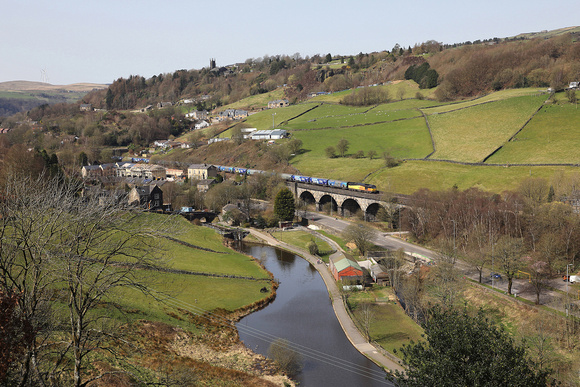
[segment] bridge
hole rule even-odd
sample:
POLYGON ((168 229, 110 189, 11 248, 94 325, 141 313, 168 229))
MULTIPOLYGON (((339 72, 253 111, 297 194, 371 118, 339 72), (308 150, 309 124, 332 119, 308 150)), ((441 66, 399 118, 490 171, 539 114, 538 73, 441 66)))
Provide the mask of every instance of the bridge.
POLYGON ((181 215, 190 221, 195 220, 193 219, 198 219, 202 222, 207 223, 211 223, 217 216, 217 214, 213 212, 207 211, 191 211, 189 212, 181 212, 180 215, 181 215))
POLYGON ((386 206, 388 203, 381 199, 380 193, 367 193, 314 185, 295 182, 287 182, 286 184, 293 193, 297 200, 301 200, 308 204, 316 204, 317 211, 330 211, 331 214, 336 213, 341 216, 351 216, 360 211, 364 216, 364 220, 374 220, 381 206, 386 206))

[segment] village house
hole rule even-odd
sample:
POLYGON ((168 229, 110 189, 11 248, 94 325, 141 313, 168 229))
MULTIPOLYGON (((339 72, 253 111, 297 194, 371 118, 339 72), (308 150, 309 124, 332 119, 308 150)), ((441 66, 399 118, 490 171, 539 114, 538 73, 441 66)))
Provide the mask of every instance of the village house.
POLYGON ((81 174, 83 179, 97 178, 104 177, 111 177, 116 176, 116 164, 103 164, 101 165, 83 166, 81 170, 81 174))
POLYGON ((154 147, 161 148, 165 150, 174 149, 180 147, 181 147, 182 143, 176 141, 170 140, 157 140, 153 143, 154 147))
POLYGON ((286 99, 280 99, 282 100, 278 100, 270 101, 268 103, 268 108, 271 109, 276 108, 285 107, 289 106, 289 101, 286 99))
POLYGON ((129 177, 146 179, 157 180, 166 178, 166 173, 165 168, 158 165, 152 164, 147 164, 139 163, 134 165, 126 171, 127 175, 124 177, 129 177))
POLYGON ((202 129, 210 126, 210 125, 207 121, 203 120, 202 121, 195 124, 194 127, 195 130, 202 129))
POLYGON ((149 210, 156 210, 163 209, 163 192, 158 185, 144 185, 142 186, 137 186, 133 187, 129 193, 128 197, 128 201, 129 205, 141 206, 149 210))
POLYGON ((219 122, 227 120, 239 120, 248 117, 249 114, 248 111, 235 109, 227 109, 224 111, 220 112, 216 118, 217 121, 219 122))
POLYGON ((185 117, 191 119, 199 120, 203 120, 207 119, 208 113, 208 111, 207 110, 199 111, 195 110, 185 114, 185 117))
POLYGON ((212 186, 216 184, 216 180, 214 179, 201 179, 203 180, 199 180, 197 184, 197 190, 200 192, 207 192, 211 187, 212 186))
POLYGON ((193 164, 188 167, 187 174, 189 180, 202 180, 217 176, 217 169, 214 165, 204 164, 193 164))
POLYGON ((167 168, 166 171, 166 175, 168 180, 177 180, 184 179, 186 175, 186 173, 181 169, 175 169, 167 168))
POLYGON ((91 104, 81 104, 80 107, 80 111, 87 112, 89 112, 93 110, 91 104))

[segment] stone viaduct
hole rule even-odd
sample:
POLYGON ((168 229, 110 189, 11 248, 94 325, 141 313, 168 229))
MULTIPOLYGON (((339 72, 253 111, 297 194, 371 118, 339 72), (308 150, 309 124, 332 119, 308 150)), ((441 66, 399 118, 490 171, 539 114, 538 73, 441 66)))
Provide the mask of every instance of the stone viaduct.
POLYGON ((342 216, 351 216, 360 211, 364 216, 364 220, 374 220, 380 207, 388 204, 382 200, 380 194, 367 193, 334 188, 294 182, 287 182, 287 186, 293 193, 297 200, 301 200, 308 204, 315 204, 318 211, 329 210, 331 214, 336 213, 342 216))

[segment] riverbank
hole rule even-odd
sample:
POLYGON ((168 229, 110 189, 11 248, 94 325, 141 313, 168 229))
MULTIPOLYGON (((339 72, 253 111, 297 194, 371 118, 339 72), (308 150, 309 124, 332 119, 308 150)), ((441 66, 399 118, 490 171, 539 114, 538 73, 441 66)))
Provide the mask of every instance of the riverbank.
MULTIPOLYGON (((266 232, 253 229, 248 229, 253 236, 265 242, 266 244, 287 250, 300 256, 309 262, 318 272, 321 276, 326 286, 333 309, 337 319, 349 341, 358 351, 376 364, 388 370, 402 370, 397 358, 393 354, 386 355, 382 353, 383 349, 378 349, 368 342, 359 331, 349 314, 343 301, 338 287, 326 265, 316 257, 310 254, 306 251, 278 240, 266 232)), ((336 254, 341 254, 341 248, 332 240, 323 236, 319 236, 336 249, 336 254)))

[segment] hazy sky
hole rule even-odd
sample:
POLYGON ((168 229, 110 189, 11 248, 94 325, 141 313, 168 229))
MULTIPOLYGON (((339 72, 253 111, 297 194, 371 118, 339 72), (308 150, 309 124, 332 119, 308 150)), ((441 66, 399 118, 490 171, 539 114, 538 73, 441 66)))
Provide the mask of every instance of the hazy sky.
POLYGON ((247 1, 145 0, 102 0, 96 1, 64 0, 0 0, 0 82, 15 80, 42 81, 41 70, 45 70, 51 84, 67 84, 81 82, 110 83, 118 78, 139 75, 147 77, 180 69, 199 69, 208 65, 210 58, 215 58, 218 66, 230 64, 268 55, 300 53, 303 57, 326 53, 347 55, 392 49, 396 43, 406 47, 429 40, 450 44, 470 40, 513 36, 520 33, 554 29, 579 25, 580 0, 463 0, 417 1, 369 0, 349 1, 341 0, 247 1))

